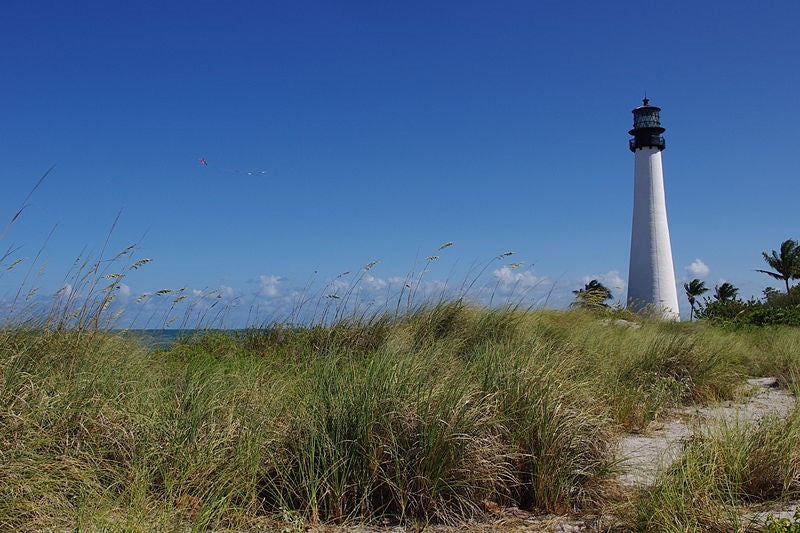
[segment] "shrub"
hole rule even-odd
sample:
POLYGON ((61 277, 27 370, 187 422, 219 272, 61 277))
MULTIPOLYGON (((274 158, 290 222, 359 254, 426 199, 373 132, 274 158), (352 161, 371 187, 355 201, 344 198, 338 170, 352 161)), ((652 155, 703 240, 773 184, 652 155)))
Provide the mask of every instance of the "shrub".
POLYGON ((766 307, 752 310, 741 317, 740 321, 746 324, 750 324, 759 326, 772 325, 781 325, 800 326, 800 305, 777 307, 766 307))
POLYGON ((697 317, 711 321, 736 326, 745 326, 749 325, 758 326, 779 325, 800 326, 800 304, 790 304, 784 293, 776 297, 772 297, 765 302, 750 300, 746 302, 740 300, 714 301, 708 301, 697 310, 697 317))
POLYGON ((768 533, 800 533, 800 510, 796 510, 792 518, 781 518, 777 519, 772 516, 769 517, 766 524, 768 533))
POLYGON ((701 319, 707 319, 721 321, 733 321, 752 310, 760 308, 760 303, 756 301, 752 300, 746 302, 739 299, 727 300, 711 300, 705 299, 704 303, 697 308, 696 316, 701 319))

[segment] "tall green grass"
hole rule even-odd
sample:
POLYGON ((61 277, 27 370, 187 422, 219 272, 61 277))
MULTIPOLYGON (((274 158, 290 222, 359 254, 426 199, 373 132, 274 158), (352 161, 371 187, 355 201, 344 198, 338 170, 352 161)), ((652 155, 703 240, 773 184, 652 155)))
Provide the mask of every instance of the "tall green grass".
POLYGON ((610 324, 587 312, 530 312, 474 308, 457 301, 416 309, 408 313, 304 327, 276 325, 234 333, 206 332, 165 349, 150 349, 134 340, 110 332, 18 327, 0 329, 0 530, 30 530, 77 527, 146 530, 190 525, 197 529, 278 527, 282 523, 347 522, 379 518, 450 522, 481 514, 488 502, 551 513, 601 508, 614 467, 613 444, 619 431, 641 429, 669 406, 734 398, 745 375, 779 369, 788 380, 797 375, 800 341, 794 331, 772 329, 770 334, 643 321, 638 328, 610 324))

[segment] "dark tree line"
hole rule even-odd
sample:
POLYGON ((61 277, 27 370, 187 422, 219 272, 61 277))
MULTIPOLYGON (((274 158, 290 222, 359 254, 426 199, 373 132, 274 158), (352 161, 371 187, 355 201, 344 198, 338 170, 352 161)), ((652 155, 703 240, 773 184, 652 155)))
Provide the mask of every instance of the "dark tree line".
POLYGON ((738 298, 739 289, 730 283, 726 282, 714 287, 713 298, 705 298, 703 304, 699 304, 698 298, 710 290, 701 279, 694 279, 684 284, 684 290, 691 308, 690 319, 697 317, 749 321, 756 324, 777 323, 786 323, 793 324, 800 320, 800 285, 790 286, 790 280, 800 279, 800 246, 797 241, 790 239, 782 243, 779 250, 763 251, 761 255, 771 270, 755 269, 785 283, 785 295, 770 286, 764 290, 764 302, 753 299, 744 302, 738 298))
MULTIPOLYGON (((800 321, 800 285, 790 286, 790 280, 800 279, 800 246, 796 240, 788 239, 782 243, 779 250, 763 251, 762 257, 771 270, 756 269, 785 283, 785 295, 770 286, 764 290, 764 302, 753 299, 745 302, 738 298, 739 289, 727 281, 715 286, 711 297, 706 297, 700 302, 700 297, 712 290, 701 279, 694 279, 683 284, 683 288, 691 308, 690 321, 697 317, 708 318, 738 319, 743 316, 753 318, 756 323, 794 323, 800 321)), ((613 299, 611 291, 598 280, 593 279, 577 290, 572 291, 575 297, 572 307, 591 309, 609 309, 607 301, 613 299)))

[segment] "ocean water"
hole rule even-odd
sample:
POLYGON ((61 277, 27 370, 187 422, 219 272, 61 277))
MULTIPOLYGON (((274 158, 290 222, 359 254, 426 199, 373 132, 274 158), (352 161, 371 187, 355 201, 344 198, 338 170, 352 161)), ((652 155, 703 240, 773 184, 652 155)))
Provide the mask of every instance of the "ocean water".
POLYGON ((189 329, 135 329, 133 330, 128 330, 125 335, 138 338, 144 341, 148 346, 163 348, 167 348, 179 339, 189 337, 199 332, 201 330, 189 329))

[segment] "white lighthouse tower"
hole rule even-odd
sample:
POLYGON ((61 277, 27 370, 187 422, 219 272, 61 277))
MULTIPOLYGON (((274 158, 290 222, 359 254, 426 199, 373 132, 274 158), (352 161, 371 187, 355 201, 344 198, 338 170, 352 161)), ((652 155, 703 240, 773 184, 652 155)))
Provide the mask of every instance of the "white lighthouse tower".
POLYGON ((629 133, 634 136, 629 142, 630 149, 635 155, 634 204, 627 301, 629 307, 635 310, 649 311, 664 319, 679 320, 678 301, 666 208, 661 152, 666 147, 659 115, 660 107, 650 106, 646 97, 642 105, 633 110, 634 124, 629 133))

